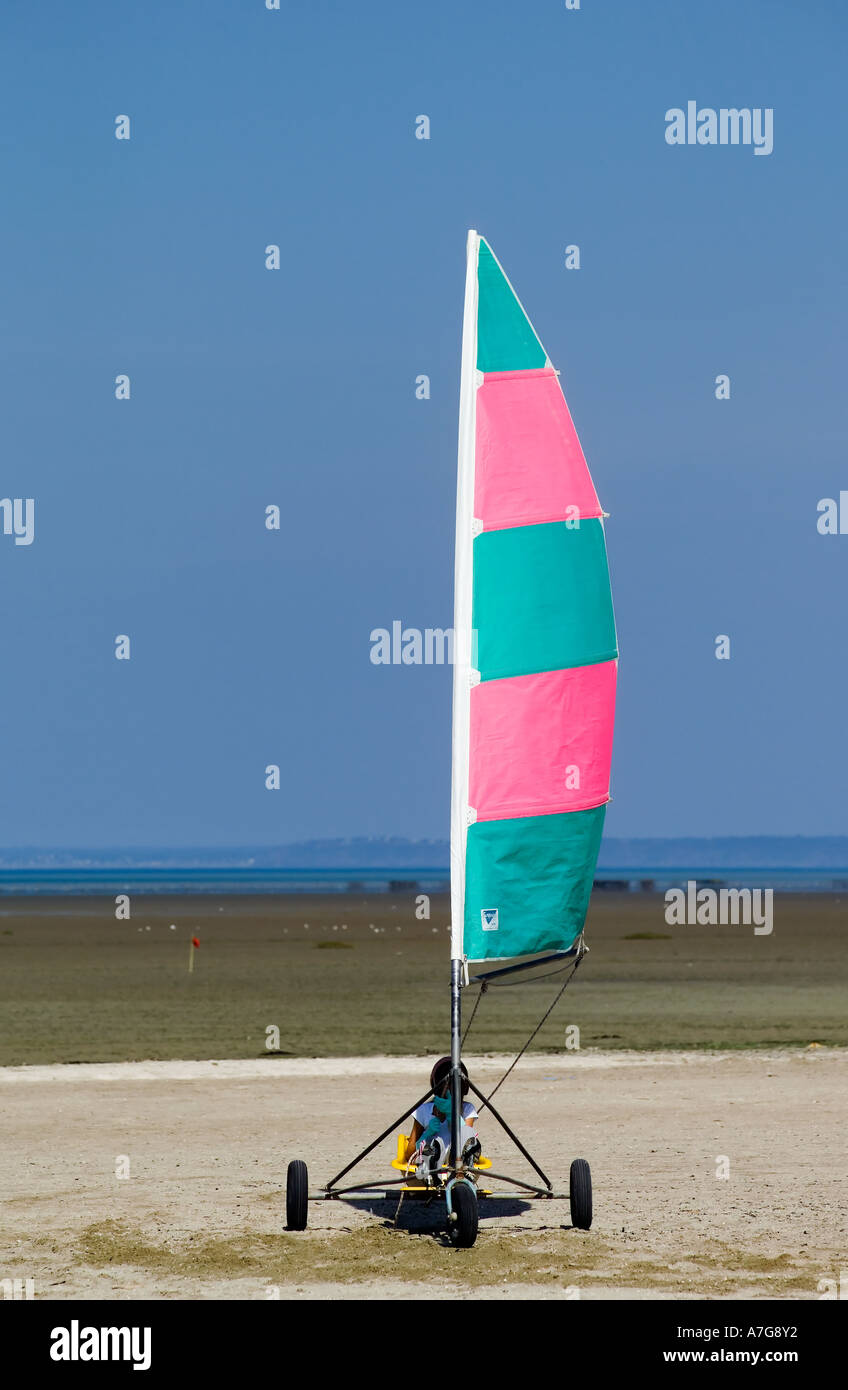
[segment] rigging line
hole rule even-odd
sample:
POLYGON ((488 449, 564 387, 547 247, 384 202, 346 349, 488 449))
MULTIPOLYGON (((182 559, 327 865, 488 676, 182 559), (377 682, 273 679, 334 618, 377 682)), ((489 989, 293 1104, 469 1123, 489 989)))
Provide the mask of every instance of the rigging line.
MULTIPOLYGON (((497 983, 489 980, 483 980, 480 985, 480 991, 476 998, 472 1013, 464 1032, 462 1040, 462 1047, 464 1047, 482 997, 488 988, 519 987, 543 983, 548 979, 559 975, 571 968, 573 962, 569 961, 564 965, 541 975, 530 979, 521 979, 497 983)), ((584 948, 579 957, 588 952, 588 948, 584 948)))
POLYGON ((463 1035, 461 1045, 464 1049, 466 1039, 473 1023, 475 1016, 481 1000, 488 987, 488 982, 483 981, 473 1008, 470 1018, 463 1035))
POLYGON ((582 952, 577 958, 571 972, 563 983, 555 998, 542 1019, 506 1071, 503 1076, 494 1088, 478 1107, 478 1116, 488 1104, 507 1078, 542 1027, 553 1010, 576 973, 585 952, 582 952))
POLYGON ((527 979, 522 979, 510 981, 496 982, 491 982, 491 987, 497 988, 523 986, 536 984, 563 973, 571 967, 572 963, 571 960, 564 965, 541 975, 527 979))

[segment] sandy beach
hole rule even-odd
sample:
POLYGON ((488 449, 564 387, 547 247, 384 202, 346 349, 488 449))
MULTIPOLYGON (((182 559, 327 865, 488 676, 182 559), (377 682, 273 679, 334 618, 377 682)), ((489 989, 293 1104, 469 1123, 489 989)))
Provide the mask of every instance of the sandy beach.
MULTIPOLYGON (((285 1166, 293 1156, 307 1160, 313 1191, 425 1088, 429 1059, 422 1057, 161 1062, 0 1069, 0 1161, 4 1177, 0 1278, 33 1279, 36 1298, 318 1299, 447 1297, 563 1299, 815 1298, 848 1262, 848 1222, 843 1199, 844 1097, 848 1088, 848 1052, 816 1047, 728 1052, 588 1052, 528 1056, 499 1093, 499 1105, 557 1186, 566 1187, 571 1158, 588 1157, 595 1184, 595 1223, 589 1233, 571 1229, 567 1201, 484 1204, 479 1239, 472 1251, 455 1251, 444 1241, 441 1208, 406 1202, 397 1219, 397 1199, 312 1204, 306 1233, 285 1232, 285 1166)), ((484 1147, 504 1170, 520 1178, 530 1172, 490 1119, 481 1122, 484 1147)), ((471 1058, 472 1075, 484 1089, 500 1076, 507 1058, 471 1058)), ((389 1176, 390 1141, 361 1169, 363 1177, 389 1176)))

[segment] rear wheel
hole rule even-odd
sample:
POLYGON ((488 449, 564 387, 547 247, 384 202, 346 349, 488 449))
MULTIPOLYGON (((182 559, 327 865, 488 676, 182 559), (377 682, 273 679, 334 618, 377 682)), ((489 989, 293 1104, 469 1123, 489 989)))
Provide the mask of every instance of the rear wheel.
POLYGON ((575 1228, 587 1230, 591 1227, 593 1215, 592 1186, 590 1168, 586 1159, 578 1158, 572 1162, 570 1170, 570 1204, 572 1224, 575 1228))
POLYGON ((287 1171, 286 1206, 287 1230, 299 1231, 306 1229, 307 1223, 308 1193, 308 1176, 306 1163, 302 1160, 294 1160, 289 1163, 287 1171))
POLYGON ((460 1182, 451 1187, 451 1196, 452 1218, 449 1222, 449 1231, 451 1242, 455 1248, 469 1248, 474 1245, 478 1232, 478 1207, 476 1191, 467 1183, 460 1182))

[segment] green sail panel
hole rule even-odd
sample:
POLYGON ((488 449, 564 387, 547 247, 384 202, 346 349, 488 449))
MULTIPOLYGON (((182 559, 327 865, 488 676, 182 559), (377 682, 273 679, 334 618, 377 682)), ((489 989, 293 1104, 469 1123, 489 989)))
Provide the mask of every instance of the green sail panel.
POLYGON ((474 539, 472 627, 476 634, 476 662, 482 681, 590 665, 611 660, 618 655, 604 533, 601 519, 581 519, 578 528, 559 522, 484 532, 474 539))
POLYGON ((483 372, 513 371, 544 367, 547 360, 545 351, 498 263, 485 241, 481 239, 479 246, 478 277, 477 369, 483 372))
POLYGON ((467 831, 464 930, 465 952, 470 960, 502 959, 550 950, 568 950, 582 931, 589 902, 606 809, 605 804, 585 811, 473 823, 467 831))

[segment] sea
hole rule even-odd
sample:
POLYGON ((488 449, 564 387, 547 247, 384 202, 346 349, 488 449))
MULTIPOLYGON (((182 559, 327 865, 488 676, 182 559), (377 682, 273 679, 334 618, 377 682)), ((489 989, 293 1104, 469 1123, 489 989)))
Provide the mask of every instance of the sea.
MULTIPOLYGON (((24 868, 0 868, 0 896, 103 896, 124 892, 146 895, 200 895, 221 896, 295 894, 372 893, 414 891, 437 893, 449 890, 449 871, 445 866, 316 868, 224 867, 177 867, 170 865, 162 866, 24 868)), ((811 893, 848 891, 848 869, 821 868, 666 868, 598 868, 594 883, 595 892, 660 892, 695 881, 701 887, 760 888, 782 892, 811 893)))

